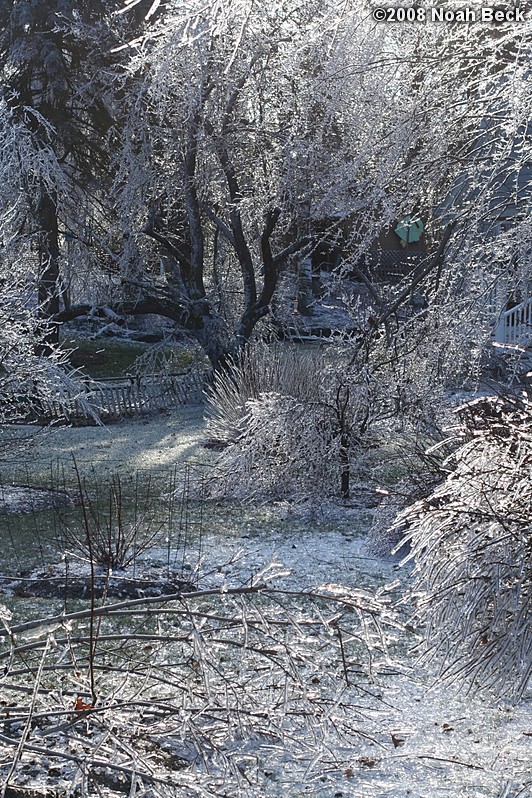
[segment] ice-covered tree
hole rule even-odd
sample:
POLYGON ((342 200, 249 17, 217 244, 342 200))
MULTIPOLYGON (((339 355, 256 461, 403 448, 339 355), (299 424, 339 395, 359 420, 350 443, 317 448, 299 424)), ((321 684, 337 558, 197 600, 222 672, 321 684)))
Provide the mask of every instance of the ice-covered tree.
MULTIPOLYGON (((248 2, 234 2, 229 7, 167 4, 166 14, 132 64, 139 88, 127 130, 118 182, 119 204, 145 260, 139 276, 138 262, 125 262, 125 278, 137 286, 137 309, 163 313, 189 329, 200 342, 215 366, 230 352, 247 342, 257 322, 268 313, 279 275, 291 256, 307 246, 312 238, 301 174, 314 181, 309 160, 314 149, 324 153, 323 141, 335 111, 330 102, 319 118, 321 62, 331 60, 327 47, 334 53, 334 37, 341 22, 332 7, 277 5, 262 9, 248 2), (309 120, 311 102, 316 104, 316 118, 309 120), (144 235, 158 245, 147 250, 144 235)), ((330 160, 340 164, 342 154, 330 152, 330 160)))
MULTIPOLYGON (((63 183, 41 190, 32 200, 32 221, 40 231, 40 286, 42 310, 62 321, 59 284, 72 282, 72 296, 63 290, 63 301, 94 305, 112 303, 123 313, 158 311, 190 329, 215 362, 248 340, 256 323, 268 313, 280 273, 295 254, 317 245, 325 228, 329 243, 342 234, 346 271, 359 268, 366 252, 380 231, 399 217, 420 212, 429 224, 429 240, 439 240, 441 225, 458 216, 462 223, 454 237, 461 266, 453 286, 464 294, 489 288, 495 270, 485 268, 481 234, 494 225, 525 160, 527 92, 525 81, 527 26, 502 28, 416 25, 388 26, 373 23, 370 3, 349 10, 337 4, 274 4, 263 10, 244 0, 225 5, 128 3, 124 9, 110 0, 73 9, 67 5, 17 2, 5 4, 0 56, 6 101, 36 110, 49 126, 38 126, 34 114, 31 131, 40 145, 55 152, 63 183), (73 246, 77 275, 66 266, 64 232, 73 246), (82 264, 92 277, 83 283, 79 278, 82 264), (108 172, 118 172, 112 192, 108 172), (129 60, 129 77, 120 67, 129 60)), ((504 260, 519 248, 512 233, 496 243, 504 260)), ((391 297, 374 286, 375 301, 387 310, 391 297)), ((432 286, 447 287, 449 280, 434 268, 432 286)), ((408 277, 416 286, 421 282, 417 273, 408 277)))
POLYGON ((400 516, 397 523, 407 525, 414 561, 416 618, 423 632, 427 657, 436 655, 441 665, 440 676, 448 680, 465 679, 475 687, 489 687, 515 698, 526 692, 532 671, 532 465, 530 400, 525 396, 479 399, 461 408, 462 425, 458 432, 468 437, 452 457, 450 475, 428 498, 414 504, 400 516))
MULTIPOLYGON (((51 2, 10 0, 2 5, 1 15, 0 52, 1 97, 25 137, 32 139, 33 147, 47 163, 47 175, 35 180, 34 161, 21 159, 19 163, 20 179, 10 184, 13 195, 19 193, 26 209, 22 234, 31 233, 38 261, 35 277, 41 317, 52 320, 83 284, 83 276, 91 269, 90 284, 97 285, 105 279, 104 261, 108 254, 113 215, 108 199, 113 138, 118 123, 112 90, 114 70, 119 57, 111 52, 120 40, 120 29, 111 16, 118 6, 113 0, 72 4, 58 0, 51 2)), ((58 326, 50 324, 46 336, 47 341, 58 340, 58 326)))
MULTIPOLYGON (((405 136, 398 117, 403 100, 382 83, 381 57, 387 58, 384 31, 372 41, 366 13, 348 14, 334 4, 284 4, 261 9, 247 2, 234 2, 228 7, 168 4, 159 23, 138 41, 123 102, 130 111, 122 148, 117 155, 116 200, 125 240, 120 257, 125 290, 109 298, 121 313, 158 312, 188 328, 205 349, 214 365, 248 341, 256 323, 268 313, 281 273, 291 257, 316 244, 323 219, 334 218, 333 227, 353 214, 377 217, 382 203, 382 183, 403 166, 396 158, 405 136), (158 246, 147 247, 146 236, 158 246)), ((69 315, 84 311, 83 304, 69 315)))
POLYGON ((50 340, 48 323, 42 318, 36 281, 37 266, 32 249, 40 247, 40 235, 27 223, 32 195, 54 185, 56 162, 53 153, 37 146, 30 129, 34 123, 46 127, 46 121, 31 109, 14 108, 0 99, 0 282, 2 294, 0 309, 0 424, 43 414, 43 403, 49 400, 67 405, 70 398, 80 391, 66 363, 65 353, 58 350, 50 340))
MULTIPOLYGON (((309 460, 313 445, 318 459, 336 434, 336 456, 334 490, 349 496, 349 479, 361 451, 361 438, 377 420, 384 436, 390 433, 390 417, 396 416, 401 426, 419 431, 422 436, 440 435, 447 389, 476 386, 487 365, 491 367, 492 337, 498 314, 510 296, 527 296, 531 239, 528 213, 532 192, 525 144, 529 139, 530 86, 527 77, 530 38, 527 26, 461 28, 412 25, 382 28, 368 46, 355 35, 340 44, 347 72, 342 72, 340 141, 343 167, 335 173, 338 220, 350 223, 344 236, 345 259, 337 271, 345 276, 355 273, 365 284, 369 306, 353 305, 354 324, 360 331, 344 348, 321 382, 309 360, 309 378, 317 392, 298 414, 302 399, 289 377, 283 386, 239 373, 235 380, 220 379, 212 401, 215 434, 223 428, 221 421, 226 408, 229 422, 221 437, 232 446, 223 459, 248 471, 251 463, 259 474, 261 458, 267 464, 263 477, 290 492, 294 481, 284 478, 291 462, 293 477, 300 472, 300 487, 312 474, 296 465, 309 460), (413 212, 422 214, 426 222, 428 252, 398 284, 379 283, 364 260, 380 229, 413 212), (328 410, 332 426, 320 422, 321 438, 312 436, 309 422, 320 401, 328 410), (294 405, 293 418, 303 420, 286 431, 287 408, 294 405), (415 292, 423 297, 422 313, 412 305, 415 292), (276 484, 272 474, 275 461, 281 477, 276 484), (233 438, 239 416, 241 439, 233 438), (351 205, 345 199, 344 188, 351 190, 351 205), (286 444, 279 449, 279 434, 286 444), (263 398, 256 388, 262 382, 263 398)), ((312 169, 316 179, 322 174, 316 161, 312 169)), ((257 480, 250 480, 250 490, 257 489, 257 480)), ((323 169, 333 174, 330 160, 323 169)), ((324 66, 319 77, 326 82, 324 66)))

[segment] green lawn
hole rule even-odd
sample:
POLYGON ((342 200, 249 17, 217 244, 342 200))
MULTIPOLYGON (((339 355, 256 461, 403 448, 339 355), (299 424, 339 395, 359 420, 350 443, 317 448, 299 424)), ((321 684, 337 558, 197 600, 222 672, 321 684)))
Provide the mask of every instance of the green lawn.
MULTIPOLYGON (((94 340, 69 338, 62 341, 62 348, 71 352, 69 358, 72 365, 80 369, 89 376, 96 379, 125 376, 136 372, 135 363, 136 359, 146 354, 152 348, 151 344, 114 339, 104 340, 94 340)), ((160 351, 160 355, 156 361, 154 371, 163 370, 163 360, 168 363, 170 371, 175 372, 184 371, 192 365, 195 356, 193 350, 180 347, 173 347, 169 345, 160 351)))

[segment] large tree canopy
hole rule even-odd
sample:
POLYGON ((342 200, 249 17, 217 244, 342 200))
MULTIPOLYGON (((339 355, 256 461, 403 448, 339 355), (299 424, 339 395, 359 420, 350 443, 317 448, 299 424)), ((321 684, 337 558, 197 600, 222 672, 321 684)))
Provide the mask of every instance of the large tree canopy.
MULTIPOLYGON (((528 80, 529 25, 379 25, 372 19, 370 3, 351 8, 331 2, 281 2, 261 7, 249 0, 204 4, 129 2, 122 8, 112 0, 77 5, 16 1, 2 7, 5 21, 0 50, 5 102, 30 133, 36 153, 46 154, 46 171, 21 161, 21 179, 11 183, 11 191, 27 204, 27 216, 19 233, 38 243, 39 263, 34 266, 41 314, 59 323, 96 308, 109 307, 121 314, 159 313, 190 331, 216 366, 249 341, 257 324, 269 313, 283 270, 321 245, 340 241, 344 258, 339 271, 372 280, 363 260, 381 232, 405 216, 422 214, 430 256, 445 239, 445 257, 430 258, 397 289, 369 285, 382 324, 420 287, 436 306, 463 300, 462 324, 482 295, 488 295, 502 276, 513 284, 503 292, 526 291, 525 254, 531 245, 525 193, 530 84, 528 80), (510 215, 512 228, 494 238, 493 231, 510 215)), ((489 327, 481 320, 474 328, 485 336, 489 327)))

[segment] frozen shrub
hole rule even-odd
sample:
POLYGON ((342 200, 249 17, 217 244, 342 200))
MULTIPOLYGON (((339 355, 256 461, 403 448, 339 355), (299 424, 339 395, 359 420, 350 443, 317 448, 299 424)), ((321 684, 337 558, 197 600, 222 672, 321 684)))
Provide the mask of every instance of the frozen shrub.
MULTIPOLYGON (((442 441, 441 426, 447 412, 443 401, 444 381, 432 360, 426 359, 424 328, 415 330, 415 341, 399 332, 388 341, 386 336, 339 336, 337 341, 317 350, 283 346, 274 347, 258 344, 243 353, 230 370, 217 374, 206 399, 207 431, 211 444, 226 448, 218 464, 224 477, 223 492, 242 497, 258 496, 292 498, 312 496, 318 501, 334 497, 351 500, 356 486, 378 485, 394 459, 395 479, 407 472, 409 481, 420 476, 423 490, 418 491, 416 485, 408 489, 408 497, 428 495, 432 486, 433 464, 423 460, 426 445, 442 441), (385 447, 386 457, 372 457, 370 451, 385 447), (411 462, 419 473, 412 474, 411 462)), ((411 502, 407 498, 397 509, 401 509, 411 502)))
POLYGON ((364 546, 365 551, 377 557, 390 557, 405 535, 405 524, 395 524, 397 516, 404 508, 404 503, 397 494, 385 496, 375 512, 372 523, 367 535, 364 546))
MULTIPOLYGON (((38 317, 36 311, 19 300, 15 293, 6 291, 0 313, 0 424, 8 423, 48 416, 51 408, 60 409, 67 416, 76 401, 86 416, 96 420, 96 414, 77 374, 68 365, 66 354, 57 347, 49 346, 46 356, 37 353, 38 348, 43 346, 47 326, 38 317)), ((3 268, 0 264, 0 286, 2 281, 3 268)))
POLYGON ((302 353, 293 347, 278 347, 256 342, 252 348, 246 348, 234 362, 230 370, 217 372, 213 385, 206 393, 206 406, 207 434, 215 441, 221 444, 231 444, 239 438, 245 428, 248 400, 256 400, 262 394, 273 393, 290 396, 306 403, 319 401, 321 376, 325 367, 325 358, 321 351, 302 353))
POLYGON ((242 431, 237 440, 221 454, 218 464, 224 474, 223 492, 243 499, 266 496, 276 499, 288 497, 304 501, 310 498, 313 490, 324 496, 333 481, 334 461, 329 450, 334 446, 333 430, 324 431, 328 420, 316 405, 311 412, 305 403, 291 396, 271 392, 261 394, 255 399, 249 399, 245 405, 245 414, 242 418, 242 431))
POLYGON ((368 553, 380 557, 388 557, 392 555, 398 558, 404 557, 409 545, 407 540, 408 526, 405 521, 396 521, 399 515, 416 502, 429 497, 438 485, 442 483, 450 472, 450 455, 457 447, 453 441, 435 441, 426 434, 421 436, 413 436, 403 435, 395 448, 395 455, 399 471, 403 476, 395 477, 392 484, 387 483, 385 488, 381 487, 379 491, 381 499, 374 513, 373 520, 365 541, 365 548, 368 553))
POLYGON ((60 524, 60 540, 63 546, 92 563, 112 570, 121 569, 135 563, 137 557, 154 545, 155 540, 163 525, 160 512, 160 497, 154 490, 150 477, 143 477, 139 474, 123 477, 118 474, 111 475, 109 483, 102 488, 95 482, 91 484, 82 479, 76 464, 77 494, 74 501, 82 507, 81 519, 72 524, 58 509, 58 517, 60 524))
POLYGON ((302 352, 289 347, 277 348, 258 344, 252 349, 246 350, 231 370, 217 375, 214 384, 207 397, 207 433, 211 440, 226 446, 217 463, 222 478, 212 489, 241 498, 264 496, 279 498, 297 494, 300 499, 317 477, 321 486, 325 480, 327 443, 331 436, 323 410, 323 375, 325 367, 324 355, 320 352, 302 352))
POLYGON ((526 691, 532 669, 532 424, 529 398, 515 398, 478 400, 461 408, 463 431, 469 438, 454 454, 455 469, 430 497, 416 503, 398 517, 398 523, 407 523, 415 566, 418 620, 424 632, 427 656, 437 655, 441 662, 441 676, 450 680, 464 678, 472 687, 493 688, 516 699, 526 691))
POLYGON ((217 376, 214 385, 207 398, 207 431, 211 441, 227 445, 218 462, 221 478, 215 490, 242 498, 259 497, 287 498, 306 501, 310 498, 320 501, 330 496, 349 498, 351 481, 368 445, 370 431, 380 414, 386 415, 386 398, 380 394, 380 384, 368 369, 349 365, 348 353, 340 347, 314 351, 257 346, 243 355, 230 371, 217 376))

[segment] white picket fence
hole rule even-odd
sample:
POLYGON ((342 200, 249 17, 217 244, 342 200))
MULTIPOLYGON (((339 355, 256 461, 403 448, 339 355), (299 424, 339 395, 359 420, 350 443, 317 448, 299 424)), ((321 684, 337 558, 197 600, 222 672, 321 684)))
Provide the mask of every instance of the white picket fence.
POLYGON ((80 423, 89 423, 96 416, 102 421, 116 420, 137 415, 149 414, 200 401, 204 385, 205 375, 196 369, 184 374, 157 375, 117 378, 99 381, 86 381, 82 395, 73 396, 69 401, 49 399, 42 403, 42 414, 45 419, 56 419, 80 423))
POLYGON ((528 346, 532 344, 532 296, 509 310, 504 311, 500 314, 497 326, 495 332, 495 339, 497 343, 508 345, 528 346))

